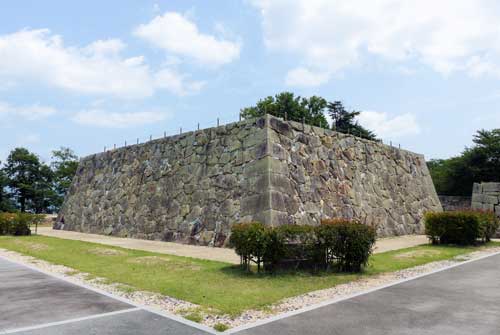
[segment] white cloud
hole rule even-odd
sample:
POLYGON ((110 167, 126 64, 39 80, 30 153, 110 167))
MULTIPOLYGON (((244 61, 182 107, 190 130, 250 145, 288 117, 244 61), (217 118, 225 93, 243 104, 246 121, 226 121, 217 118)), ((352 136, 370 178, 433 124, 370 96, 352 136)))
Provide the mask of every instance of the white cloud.
POLYGON ((180 96, 188 95, 197 93, 202 89, 206 82, 200 81, 190 81, 186 80, 186 76, 178 73, 173 70, 169 69, 164 69, 155 74, 155 83, 157 87, 166 89, 180 96))
POLYGON ((135 35, 168 52, 191 59, 201 64, 216 67, 231 62, 239 57, 241 46, 239 42, 232 41, 200 32, 197 26, 185 16, 175 12, 168 12, 161 16, 157 16, 148 23, 138 26, 134 31, 135 35))
MULTIPOLYGON (((122 98, 142 98, 151 96, 159 88, 169 88, 164 86, 157 88, 155 75, 144 61, 143 56, 139 56, 126 58, 121 55, 126 46, 123 42, 117 39, 101 40, 95 41, 84 47, 65 46, 61 36, 52 34, 47 28, 38 30, 23 30, 10 34, 0 36, 0 80, 8 82, 37 82, 79 93, 109 95, 122 98)), ((182 81, 182 77, 176 79, 182 81)), ((187 88, 190 83, 186 83, 187 88)))
POLYGON ((305 87, 312 86, 318 86, 327 82, 329 78, 328 74, 322 73, 315 73, 305 68, 300 67, 290 70, 287 74, 285 81, 286 85, 291 86, 305 87))
POLYGON ((408 113, 396 116, 392 118, 386 113, 373 111, 363 111, 358 117, 357 119, 362 126, 375 132, 378 137, 385 138, 394 138, 418 134, 420 133, 420 128, 414 114, 408 113))
POLYGON ((52 107, 36 104, 25 106, 13 106, 7 103, 0 101, 0 116, 5 120, 8 118, 12 119, 13 118, 20 117, 24 119, 29 121, 33 121, 43 119, 52 115, 56 114, 57 110, 52 107))
MULTIPOLYGON (((443 0, 439 1, 427 0, 381 0, 377 1, 355 0, 348 1, 334 0, 255 0, 251 2, 261 11, 264 34, 264 40, 267 47, 273 50, 290 52, 299 56, 301 67, 306 68, 315 73, 324 73, 328 76, 354 65, 363 63, 367 56, 375 56, 387 61, 399 63, 406 62, 418 62, 426 65, 438 72, 446 75, 459 70, 474 76, 490 74, 500 78, 500 29, 498 29, 498 20, 500 16, 500 3, 489 0, 443 0)), ((311 80, 311 84, 316 85, 317 81, 311 80)))
POLYGON ((147 112, 124 112, 120 113, 116 112, 108 112, 104 110, 93 109, 77 112, 72 118, 73 121, 82 125, 95 126, 106 128, 124 128, 144 125, 158 122, 166 120, 169 116, 169 114, 165 112, 145 111, 147 112))
POLYGON ((34 133, 30 134, 25 134, 22 136, 18 137, 18 139, 17 143, 22 146, 26 145, 39 143, 41 140, 40 136, 37 134, 34 133))

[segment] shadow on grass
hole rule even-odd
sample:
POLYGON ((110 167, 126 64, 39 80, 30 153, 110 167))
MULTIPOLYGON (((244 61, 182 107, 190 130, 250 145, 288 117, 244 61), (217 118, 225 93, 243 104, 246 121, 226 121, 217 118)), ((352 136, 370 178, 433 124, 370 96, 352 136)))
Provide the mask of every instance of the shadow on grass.
POLYGON ((277 278, 286 279, 291 279, 299 277, 312 277, 317 278, 335 276, 341 276, 362 275, 366 272, 364 271, 356 273, 348 272, 340 272, 335 270, 335 268, 324 270, 300 269, 280 269, 273 271, 265 271, 257 272, 256 266, 252 267, 250 271, 248 271, 243 267, 239 265, 229 265, 219 269, 220 272, 226 275, 234 278, 251 279, 277 278))

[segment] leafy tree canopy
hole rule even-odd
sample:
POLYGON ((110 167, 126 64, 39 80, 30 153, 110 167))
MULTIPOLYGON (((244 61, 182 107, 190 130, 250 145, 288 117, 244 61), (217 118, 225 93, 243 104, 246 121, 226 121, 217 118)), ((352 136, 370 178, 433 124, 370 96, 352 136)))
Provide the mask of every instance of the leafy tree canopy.
POLYGON ((275 97, 269 96, 257 102, 256 106, 248 107, 241 110, 242 117, 247 118, 260 117, 268 114, 294 121, 301 122, 303 121, 308 124, 324 127, 328 125, 328 123, 323 113, 327 103, 325 99, 315 96, 308 98, 304 98, 297 96, 290 92, 285 92, 275 95, 275 97))
POLYGON ((494 129, 490 131, 484 130, 479 130, 473 139, 474 144, 473 147, 465 149, 462 155, 448 159, 444 159, 432 160, 427 163, 438 194, 447 195, 461 195, 470 196, 472 192, 472 184, 475 182, 500 182, 500 129, 494 129))
POLYGON ((52 160, 51 167, 54 174, 54 188, 57 196, 54 206, 61 207, 65 195, 71 184, 72 179, 76 172, 78 165, 78 157, 70 148, 62 147, 58 150, 52 151, 52 160))
MULTIPOLYGON (((0 212, 5 211, 10 211, 13 209, 13 205, 7 194, 8 179, 4 172, 0 168, 0 212)), ((1 166, 1 161, 0 164, 1 166)))
POLYGON ((260 117, 268 114, 293 121, 302 122, 319 127, 328 128, 330 127, 325 116, 327 112, 332 118, 333 122, 332 129, 344 133, 350 133, 354 135, 372 140, 376 140, 375 134, 361 126, 355 119, 361 112, 354 111, 348 112, 340 101, 330 102, 319 96, 314 96, 307 98, 296 96, 290 92, 277 93, 274 97, 270 96, 258 101, 255 106, 247 107, 241 110, 242 117, 247 118, 260 117))
POLYGON ((356 118, 360 113, 359 111, 349 111, 346 109, 341 101, 336 101, 334 102, 329 102, 327 106, 328 112, 332 120, 332 129, 344 133, 348 133, 364 138, 371 140, 377 140, 375 134, 371 131, 365 128, 359 124, 356 118))
POLYGON ((39 158, 35 154, 31 153, 25 148, 15 148, 9 155, 7 159, 6 164, 3 170, 8 180, 7 185, 12 197, 16 199, 21 211, 31 210, 37 212, 42 212, 51 195, 50 184, 53 176, 51 170, 47 166, 40 162, 39 158))

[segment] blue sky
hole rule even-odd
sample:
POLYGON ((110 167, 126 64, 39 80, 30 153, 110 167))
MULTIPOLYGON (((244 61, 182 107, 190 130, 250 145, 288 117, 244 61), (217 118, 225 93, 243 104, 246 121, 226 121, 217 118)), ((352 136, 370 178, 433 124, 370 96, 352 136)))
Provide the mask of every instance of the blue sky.
POLYGON ((0 160, 4 161, 11 148, 24 145, 48 162, 51 151, 61 146, 70 147, 83 156, 126 142, 177 133, 181 127, 185 130, 213 126, 218 118, 224 123, 237 120, 240 108, 254 104, 260 98, 283 91, 291 91, 301 96, 320 95, 330 100, 342 100, 347 106, 362 111, 359 122, 374 130, 380 137, 431 158, 444 158, 459 154, 470 143, 475 130, 500 128, 500 25, 500 4, 490 0, 399 1, 395 0, 365 1, 301 0, 127 1, 30 1, 16 0, 0 4, 0 160))

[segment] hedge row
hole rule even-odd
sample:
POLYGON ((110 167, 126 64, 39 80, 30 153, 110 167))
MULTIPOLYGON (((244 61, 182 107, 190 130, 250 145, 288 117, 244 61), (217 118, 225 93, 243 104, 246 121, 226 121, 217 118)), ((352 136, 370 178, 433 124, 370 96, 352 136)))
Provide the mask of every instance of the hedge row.
POLYGON ((425 226, 426 234, 433 244, 448 244, 471 245, 481 242, 488 242, 495 233, 499 226, 499 221, 493 212, 470 210, 460 210, 462 211, 439 212, 431 212, 425 214, 425 226))
POLYGON ((38 224, 43 221, 44 217, 43 215, 32 214, 28 213, 8 213, 0 212, 0 235, 30 235, 31 233, 30 226, 38 224))
POLYGON ((320 225, 315 227, 307 225, 285 225, 277 227, 269 227, 259 222, 237 224, 233 225, 230 238, 230 243, 240 257, 242 266, 249 270, 252 262, 257 264, 257 270, 273 271, 278 268, 301 267, 312 268, 316 270, 321 269, 335 268, 339 271, 352 272, 358 272, 366 265, 371 254, 376 235, 374 229, 358 222, 341 219, 334 220, 324 220, 320 225))

